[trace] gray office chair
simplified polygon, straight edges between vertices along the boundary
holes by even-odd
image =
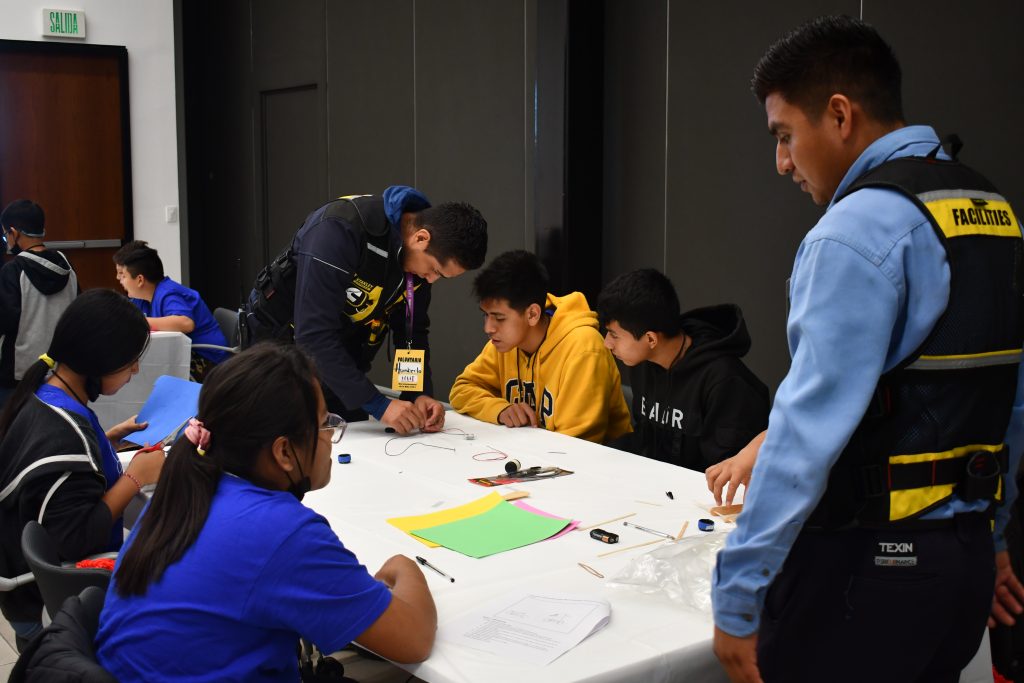
[[[239,311],[218,307],[213,312],[214,317],[228,343],[228,347],[210,344],[192,344],[193,349],[203,348],[208,349],[221,350],[236,354],[241,350],[239,338]]]
[[[37,583],[47,611],[51,619],[58,613],[67,598],[77,595],[90,586],[95,586],[105,591],[111,576],[111,572],[103,569],[84,569],[76,568],[73,563],[62,563],[56,545],[45,528],[35,521],[29,521],[24,528],[21,542],[23,555]],[[108,554],[111,558],[117,554]]]

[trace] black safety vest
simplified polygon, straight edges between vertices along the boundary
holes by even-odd
[[[806,524],[810,527],[884,526],[909,522],[956,496],[964,500],[1001,499],[1003,476],[1007,470],[1005,437],[1015,396],[1022,345],[1022,255],[1024,251],[1020,225],[1010,205],[984,177],[959,162],[912,156],[887,162],[856,180],[843,196],[871,186],[897,190],[912,200],[927,216],[946,251],[950,270],[950,291],[946,309],[920,348],[879,379],[873,402],[831,471],[825,495]]]
[[[391,255],[391,226],[387,219],[382,198],[371,195],[354,195],[337,198],[325,206],[322,219],[333,218],[359,228],[363,235],[359,264],[353,273],[342,311],[355,325],[347,332],[345,341],[348,348],[362,347],[362,351],[356,359],[360,367],[367,366],[386,336],[388,329],[388,317],[396,305],[405,302],[404,275],[396,253]],[[260,272],[254,284],[257,300],[250,304],[250,313],[256,317],[262,329],[258,336],[250,336],[250,343],[269,337],[292,339],[293,333],[296,275],[295,251],[290,247]]]

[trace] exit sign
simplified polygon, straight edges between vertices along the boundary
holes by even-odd
[[[71,38],[86,38],[85,11],[59,9],[43,9],[43,36]]]

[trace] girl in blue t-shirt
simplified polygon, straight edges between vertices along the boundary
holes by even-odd
[[[353,640],[389,659],[402,662],[422,661],[429,655],[435,635],[437,611],[419,566],[404,556],[391,557],[373,577],[341,543],[324,518],[300,503],[305,492],[325,486],[331,475],[331,444],[339,442],[346,423],[328,412],[311,361],[293,345],[260,344],[215,367],[207,377],[200,395],[198,416],[170,452],[151,503],[125,545],[107,595],[96,640],[98,661],[120,681],[298,681],[296,646],[300,636],[309,639],[324,652],[336,651]]]
[[[119,550],[124,539],[122,512],[143,485],[155,482],[164,461],[162,451],[140,453],[124,472],[113,446],[127,435],[146,426],[135,422],[135,416],[105,432],[87,403],[102,394],[113,395],[137,373],[139,360],[148,343],[149,329],[143,316],[128,300],[113,291],[96,289],[85,292],[71,303],[58,320],[46,353],[28,368],[0,418],[0,575],[11,577],[30,571],[21,553],[20,537],[27,521],[38,520],[54,540],[62,560],[77,561],[91,554]],[[34,582],[0,595],[4,616],[12,623],[20,647],[41,628],[42,598]]]

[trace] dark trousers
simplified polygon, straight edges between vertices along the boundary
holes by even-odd
[[[962,515],[943,527],[904,531],[856,529],[836,532],[802,531],[780,573],[767,593],[758,640],[758,664],[765,683],[816,681],[954,683],[979,648],[991,605],[995,574],[990,522],[985,514]]]

